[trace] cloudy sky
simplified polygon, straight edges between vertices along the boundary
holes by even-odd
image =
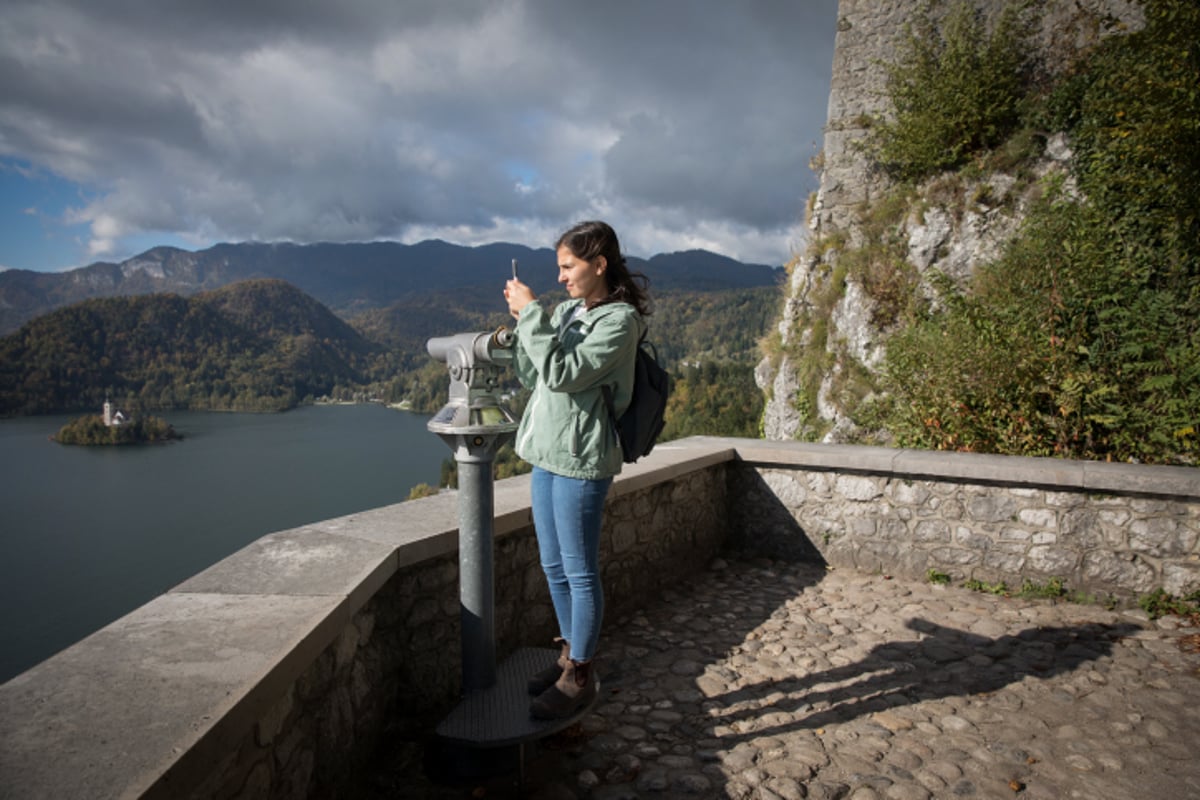
[[[700,247],[749,261],[781,265],[803,243],[802,208],[816,181],[807,164],[819,149],[827,105],[837,0],[164,0],[5,0],[0,9],[0,267],[54,270],[128,257],[160,243],[196,250],[221,241],[344,241],[440,239],[470,245],[498,240],[547,247],[562,229],[581,218],[604,218],[614,224],[628,253],[641,256]]]

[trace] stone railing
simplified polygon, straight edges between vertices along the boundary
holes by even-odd
[[[439,495],[266,536],[0,688],[0,798],[347,798],[386,729],[406,721],[424,733],[456,700],[460,667],[456,497]],[[1061,577],[1071,586],[1125,596],[1161,585],[1177,593],[1200,588],[1200,470],[1114,465],[696,437],[663,445],[616,480],[607,508],[602,548],[609,621],[615,623],[707,564],[723,547],[773,558],[810,558],[841,566],[920,578],[935,567],[955,576],[1018,582],[1022,577]],[[527,476],[496,484],[496,641],[500,658],[518,645],[545,644],[554,631],[530,520]]]
[[[1039,584],[1058,578],[1070,589],[1098,596],[1132,597],[1160,587],[1179,596],[1200,589],[1200,469],[846,446],[742,441],[736,447],[744,468],[734,471],[729,494],[738,499],[733,512],[733,546],[776,557],[825,560],[830,565],[924,580],[930,570],[992,584],[1003,581],[1016,590],[1026,578]]]

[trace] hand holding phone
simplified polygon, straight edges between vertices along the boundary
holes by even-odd
[[[530,302],[536,299],[529,287],[519,281],[517,259],[512,259],[512,279],[508,281],[504,290],[504,296],[509,307],[510,312],[514,318],[519,318],[521,309]]]

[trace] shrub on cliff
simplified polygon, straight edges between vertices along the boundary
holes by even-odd
[[[914,180],[963,165],[976,153],[1000,145],[1021,123],[1022,104],[1033,68],[1028,40],[1034,18],[1025,5],[1009,4],[988,34],[981,16],[970,3],[957,1],[940,24],[933,18],[931,5],[925,8],[907,25],[898,61],[886,65],[886,90],[895,114],[873,120],[865,145],[875,162],[893,179]]]
[[[1068,74],[1048,100],[1075,145],[1073,169],[1079,193],[1051,190],[1028,214],[1021,234],[998,261],[980,268],[968,292],[942,286],[946,311],[930,314],[889,342],[884,375],[888,396],[882,424],[905,446],[1080,458],[1196,464],[1200,459],[1200,183],[1200,7],[1191,0],[1148,0],[1143,30],[1105,40]]]

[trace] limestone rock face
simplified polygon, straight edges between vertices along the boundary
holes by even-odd
[[[810,209],[810,251],[794,261],[779,328],[782,356],[764,358],[756,370],[756,382],[767,393],[763,431],[767,439],[817,438],[832,442],[853,440],[856,429],[847,417],[838,386],[847,369],[861,369],[873,374],[887,353],[888,323],[878,321],[874,302],[862,284],[836,270],[840,252],[863,244],[862,207],[890,189],[885,178],[873,170],[856,143],[866,135],[868,118],[888,112],[883,64],[895,60],[905,25],[926,0],[839,0],[839,15],[819,188]],[[937,296],[929,280],[936,274],[944,275],[960,287],[967,287],[978,266],[995,260],[1018,231],[1037,186],[1005,174],[994,174],[968,181],[957,179],[954,192],[939,192],[936,185],[947,176],[937,176],[916,192],[924,201],[910,209],[892,233],[894,240],[905,243],[905,259],[918,275],[916,290],[932,301]],[[1049,67],[1097,31],[1079,22],[1109,13],[1130,30],[1141,25],[1138,6],[1130,0],[1049,0],[1044,4],[1037,44]],[[818,329],[826,334],[829,368],[810,385],[818,385],[815,401],[809,397],[794,354],[805,347]],[[1032,173],[1040,177],[1060,173],[1067,193],[1073,190],[1068,170],[1072,153],[1069,141],[1060,134],[1050,137]],[[973,0],[986,17],[993,18],[1005,8],[1009,0]],[[832,286],[834,280],[844,280],[844,287]]]

